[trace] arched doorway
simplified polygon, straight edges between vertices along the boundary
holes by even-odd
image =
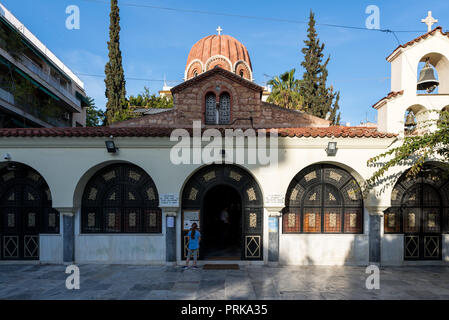
[[[39,260],[39,233],[59,233],[59,213],[52,208],[52,201],[49,187],[41,175],[33,169],[25,165],[11,162],[8,166],[0,171],[0,237],[1,259],[8,260]]]
[[[404,260],[442,260],[442,233],[447,230],[447,221],[449,206],[449,180],[446,173],[441,169],[432,165],[426,164],[417,176],[410,176],[405,173],[400,178],[392,191],[391,200],[391,207],[385,211],[384,228],[384,233],[389,233],[404,234]]]
[[[262,194],[256,181],[248,172],[234,165],[210,165],[199,170],[189,179],[184,188],[182,198],[182,216],[181,245],[182,259],[186,259],[187,249],[187,233],[193,221],[198,224],[203,237],[199,251],[201,259],[222,259],[231,260],[235,259],[248,260],[263,260],[263,205]],[[228,213],[229,224],[222,223],[223,209]]]

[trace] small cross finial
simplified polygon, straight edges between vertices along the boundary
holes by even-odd
[[[221,33],[223,30],[219,25],[218,28],[216,30],[218,33],[218,35],[221,35]]]
[[[439,21],[432,17],[432,11],[428,11],[428,16],[424,19],[421,20],[422,23],[426,24],[428,28],[428,32],[430,32],[432,29],[433,24],[437,23]]]

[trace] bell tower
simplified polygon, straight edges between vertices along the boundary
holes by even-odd
[[[427,17],[421,21],[427,25],[428,32],[396,48],[386,59],[391,65],[391,92],[373,106],[378,112],[378,130],[385,132],[396,133],[401,136],[423,133],[423,122],[439,116],[435,113],[425,111],[430,110],[441,111],[449,106],[449,32],[444,32],[441,26],[432,29],[432,25],[439,21],[432,17],[430,10]]]

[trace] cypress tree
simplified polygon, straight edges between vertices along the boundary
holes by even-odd
[[[126,117],[127,111],[126,93],[125,84],[124,72],[122,64],[122,57],[120,49],[120,23],[119,10],[117,0],[111,0],[110,24],[109,29],[109,35],[110,39],[108,42],[109,60],[106,64],[105,69],[106,78],[105,79],[106,89],[105,94],[107,99],[106,112],[106,124],[110,124],[116,121],[122,120]]]
[[[301,51],[304,56],[304,61],[300,64],[305,70],[303,78],[301,82],[300,93],[304,98],[304,110],[308,113],[321,118],[326,118],[326,115],[330,112],[329,120],[331,120],[332,124],[336,124],[340,116],[337,112],[339,108],[338,103],[339,93],[335,93],[332,87],[327,88],[326,84],[328,75],[327,66],[330,60],[330,55],[323,63],[323,52],[325,47],[324,43],[320,43],[315,27],[314,13],[311,10],[309,19],[308,38],[304,41],[305,46]]]

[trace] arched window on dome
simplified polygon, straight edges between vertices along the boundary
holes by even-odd
[[[205,110],[205,123],[208,124],[217,124],[218,117],[217,112],[216,101],[216,97],[214,93],[210,92],[211,93],[206,94],[205,105],[206,105]]]
[[[242,70],[240,70],[240,76],[243,77],[244,75],[244,71]]]
[[[198,76],[198,72],[195,70],[193,74],[194,77],[197,77]]]
[[[229,94],[225,92],[220,95],[219,104],[219,124],[229,124],[230,122],[230,109],[231,101],[230,96]]]

